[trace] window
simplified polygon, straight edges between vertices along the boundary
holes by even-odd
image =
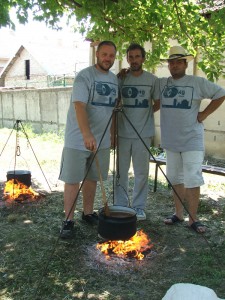
[[[25,60],[25,75],[27,80],[30,80],[30,60]]]

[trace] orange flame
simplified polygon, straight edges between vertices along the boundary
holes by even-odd
[[[20,182],[16,179],[11,179],[5,183],[4,194],[4,198],[7,199],[20,200],[24,200],[27,198],[32,199],[36,199],[39,195],[39,193],[35,192],[32,188],[27,186]]]
[[[148,250],[152,248],[154,244],[151,244],[151,241],[145,233],[141,230],[137,231],[135,235],[128,240],[126,241],[118,240],[120,241],[109,241],[101,243],[98,243],[96,247],[109,258],[109,253],[112,252],[119,256],[123,256],[126,257],[131,255],[139,260],[143,260],[144,256],[143,252]]]

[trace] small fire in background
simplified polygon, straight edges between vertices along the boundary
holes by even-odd
[[[151,244],[151,241],[145,233],[141,230],[137,231],[135,235],[128,240],[126,241],[119,240],[117,241],[109,241],[96,244],[96,248],[100,250],[103,254],[105,254],[108,259],[110,259],[110,254],[114,254],[122,258],[131,257],[135,258],[138,260],[143,260],[144,256],[144,254],[143,253],[149,250],[153,247],[153,244]]]
[[[36,192],[30,187],[27,186],[16,179],[10,179],[12,180],[8,180],[5,184],[3,200],[12,200],[21,201],[21,202],[29,199],[30,200],[35,200],[40,198],[40,194]]]

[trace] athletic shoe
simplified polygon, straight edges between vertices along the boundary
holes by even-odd
[[[98,223],[98,216],[96,212],[93,212],[95,213],[85,215],[83,211],[82,216],[82,220],[83,220],[90,224],[91,225],[97,225]]]
[[[146,220],[146,215],[143,209],[139,208],[135,208],[137,220]]]
[[[60,237],[63,238],[71,238],[73,234],[74,225],[74,221],[68,220],[67,221],[63,221],[61,230],[60,231]]]

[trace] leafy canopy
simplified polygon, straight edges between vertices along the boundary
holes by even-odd
[[[148,51],[145,67],[152,71],[160,62],[160,57],[165,56],[169,47],[169,39],[176,40],[190,53],[195,54],[200,54],[201,59],[198,63],[198,67],[203,70],[210,80],[216,80],[220,76],[225,74],[225,59],[224,55],[225,35],[225,4],[218,8],[215,4],[225,3],[222,1],[215,1],[211,0],[205,1],[183,0],[69,0],[2,0],[0,3],[0,26],[15,26],[10,19],[9,12],[11,8],[15,8],[17,13],[17,17],[20,22],[24,24],[28,21],[28,12],[31,11],[34,20],[45,21],[47,25],[55,29],[59,29],[58,25],[61,18],[66,14],[69,19],[75,15],[79,25],[75,29],[80,31],[85,37],[95,41],[107,39],[113,40],[118,47],[120,55],[124,55],[127,45],[131,42],[135,42],[144,45],[144,43],[150,41],[152,45],[151,51]]]

